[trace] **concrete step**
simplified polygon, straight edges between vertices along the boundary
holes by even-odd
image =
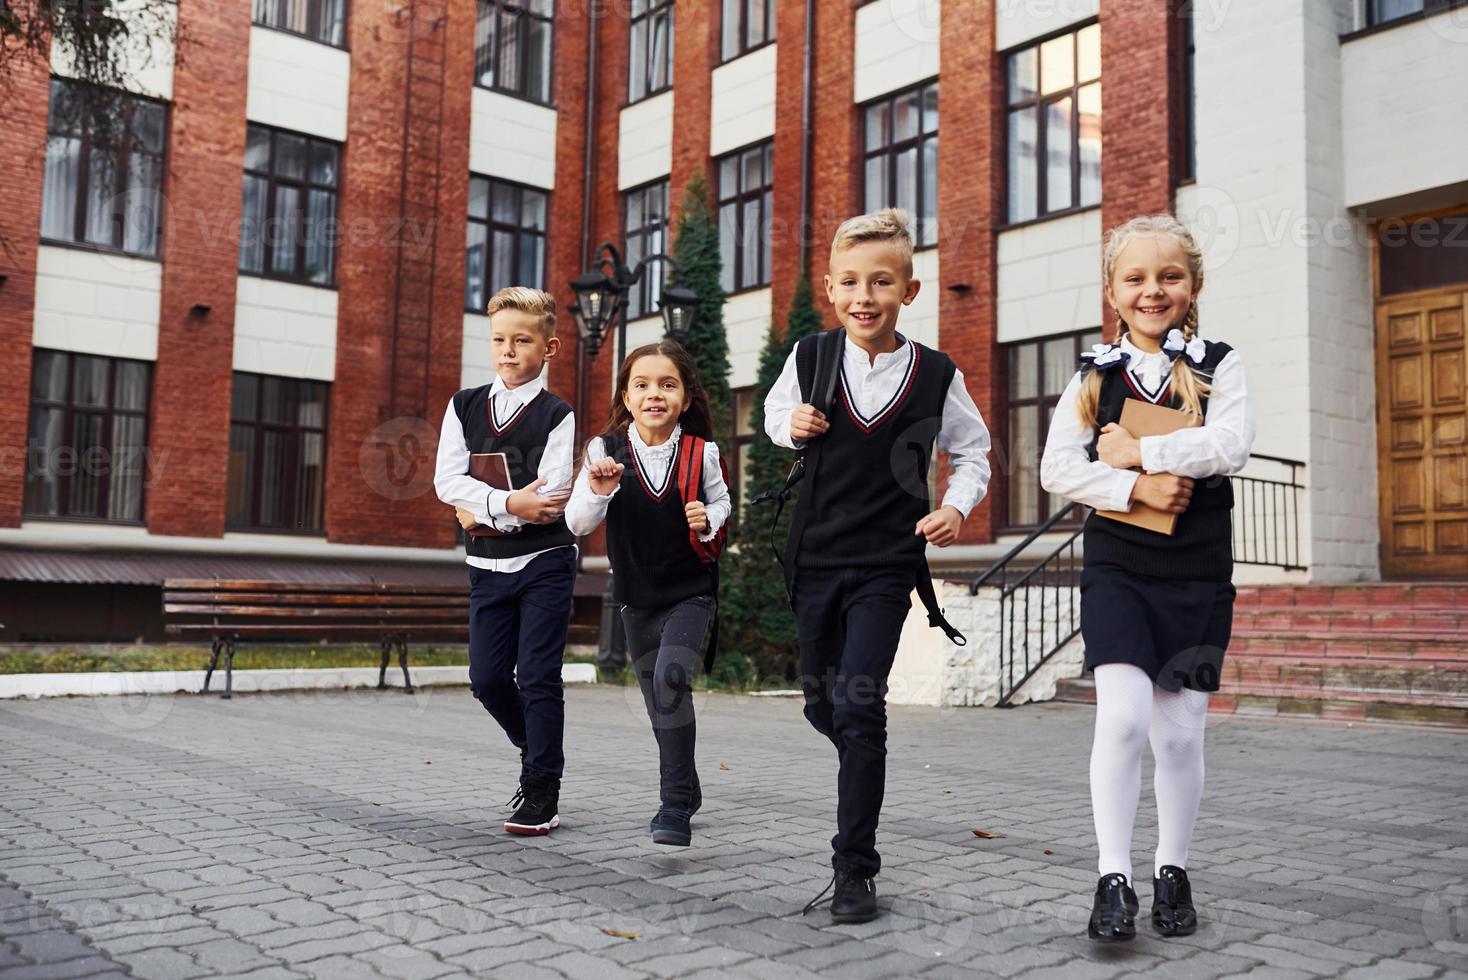
[[[1305,611],[1334,608],[1346,610],[1369,611],[1390,608],[1447,611],[1468,609],[1468,582],[1437,582],[1409,583],[1394,582],[1390,583],[1358,583],[1339,585],[1267,585],[1238,587],[1236,611],[1248,609],[1288,609]]]
[[[1444,609],[1393,605],[1384,607],[1362,609],[1334,607],[1279,607],[1235,606],[1235,628],[1284,633],[1298,631],[1325,633],[1351,634],[1384,632],[1393,635],[1438,634],[1463,638],[1468,637],[1468,607]]]
[[[1468,664],[1468,643],[1461,634],[1429,633],[1412,633],[1400,634],[1392,632],[1343,634],[1305,631],[1295,632],[1257,631],[1246,627],[1233,631],[1228,651],[1258,657],[1319,657],[1358,660],[1402,660],[1421,661],[1425,667],[1431,664]]]

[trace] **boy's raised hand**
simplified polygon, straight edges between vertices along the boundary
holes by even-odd
[[[707,533],[710,528],[710,523],[703,503],[695,499],[685,504],[685,512],[690,529],[701,534]]]
[[[617,463],[612,457],[603,457],[587,465],[587,469],[590,487],[597,496],[606,496],[612,493],[619,484],[622,475],[625,469],[625,464]]]
[[[931,544],[937,547],[947,547],[955,542],[964,519],[963,514],[954,507],[945,505],[925,516],[916,523],[914,536],[923,536]]]
[[[808,402],[798,406],[792,411],[790,425],[792,440],[798,442],[805,441],[823,434],[829,429],[829,423],[824,415]]]
[[[541,524],[552,523],[562,515],[569,497],[569,490],[547,495],[538,494],[539,489],[545,485],[545,479],[538,479],[521,489],[510,493],[506,502],[506,506],[510,513],[530,523]]]

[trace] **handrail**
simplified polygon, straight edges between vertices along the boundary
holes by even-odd
[[[1076,508],[1082,506],[1078,502],[1072,501],[1032,532],[1021,542],[972,581],[969,594],[975,595],[983,584],[990,578],[1068,515]]]

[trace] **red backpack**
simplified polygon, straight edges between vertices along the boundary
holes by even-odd
[[[702,493],[703,473],[706,439],[686,433],[681,436],[677,464],[677,477],[680,496],[684,503],[699,499]],[[699,532],[689,528],[690,544],[700,561],[705,564],[716,563],[726,543],[728,530],[727,519],[711,540],[700,540]],[[721,456],[720,469],[726,483],[728,479],[727,469]]]

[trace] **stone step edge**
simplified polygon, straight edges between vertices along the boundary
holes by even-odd
[[[0,699],[147,694],[199,693],[204,683],[205,670],[165,671],[146,671],[0,675]],[[348,668],[254,669],[233,671],[233,691],[237,693],[263,693],[294,690],[331,690],[377,688],[379,670],[374,667]],[[468,685],[467,666],[412,667],[410,663],[409,672],[415,687]],[[575,663],[562,665],[562,683],[595,683],[597,679],[595,664]],[[387,672],[388,692],[402,693],[402,671],[394,665]],[[224,670],[216,670],[211,682],[210,696],[224,691]]]
[[[1341,705],[1371,705],[1408,710],[1417,709],[1468,712],[1468,699],[1439,697],[1431,695],[1419,695],[1382,689],[1370,690],[1355,690],[1340,688],[1308,688],[1284,685],[1275,686],[1266,691],[1260,691],[1253,685],[1230,684],[1212,696],[1209,711],[1231,713],[1241,698],[1285,702],[1304,702]],[[1094,682],[1081,679],[1069,679],[1058,682],[1055,700],[1071,703],[1095,703]]]

